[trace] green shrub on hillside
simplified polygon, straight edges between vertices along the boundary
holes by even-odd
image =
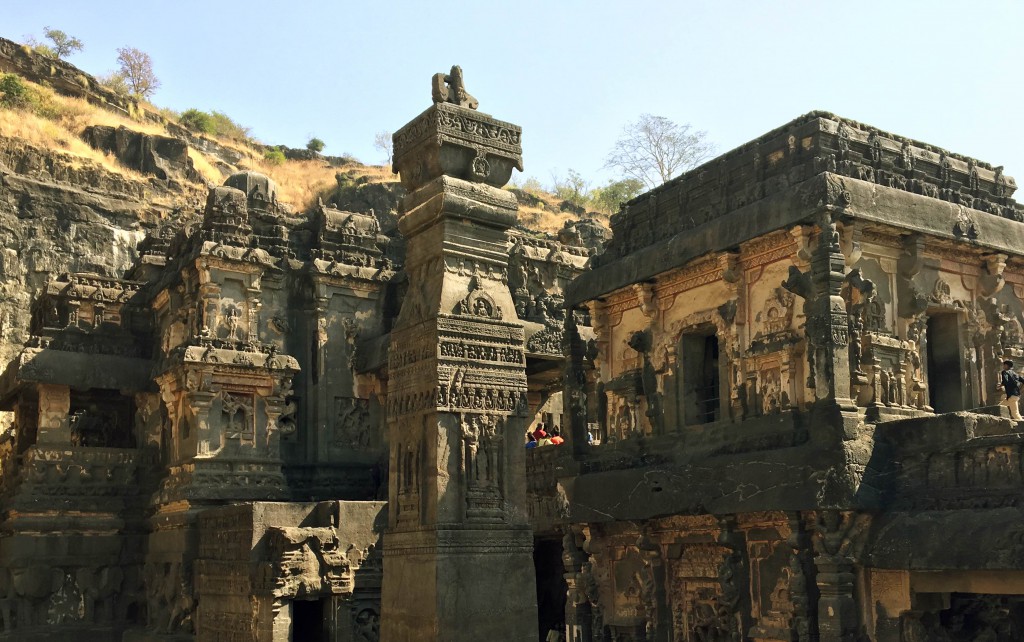
[[[182,113],[178,120],[180,124],[196,132],[244,141],[248,141],[250,129],[236,122],[224,113],[214,110],[207,112],[193,108]]]
[[[307,150],[316,153],[322,152],[325,147],[324,141],[318,138],[312,137],[308,142],[306,146]]]
[[[224,137],[245,141],[249,139],[250,129],[241,125],[222,112],[214,110],[209,113],[217,135]]]
[[[14,74],[0,74],[0,104],[7,108],[18,109],[30,108],[32,101],[32,94],[31,90],[19,76]]]
[[[51,91],[43,90],[27,82],[16,74],[0,74],[0,107],[25,110],[45,119],[56,120],[64,116],[75,114],[78,109],[73,105],[56,101]]]
[[[210,114],[197,109],[192,108],[184,111],[179,117],[178,122],[183,126],[199,133],[212,134],[216,132],[215,126]]]
[[[265,151],[264,160],[271,165],[281,165],[285,162],[286,158],[283,152],[276,149]]]

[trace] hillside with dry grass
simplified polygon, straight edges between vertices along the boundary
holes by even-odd
[[[188,144],[188,157],[201,180],[182,189],[196,193],[185,195],[187,201],[195,201],[208,185],[220,184],[228,175],[241,170],[254,170],[268,175],[277,183],[279,199],[298,212],[307,211],[320,200],[333,201],[343,209],[349,204],[335,199],[341,183],[376,184],[400,192],[396,177],[389,166],[364,165],[355,160],[311,154],[309,158],[283,158],[277,150],[245,136],[219,136],[191,131],[176,119],[181,115],[144,103],[133,113],[121,113],[83,98],[61,94],[45,84],[14,74],[0,74],[0,136],[90,162],[139,185],[154,199],[166,199],[167,195],[151,189],[153,179],[122,163],[116,156],[90,146],[83,137],[87,129],[93,126],[120,127],[149,135],[184,139]],[[520,221],[523,226],[553,234],[582,214],[577,207],[569,206],[557,196],[534,184],[520,188],[512,187],[521,202]],[[607,225],[607,213],[586,214]]]

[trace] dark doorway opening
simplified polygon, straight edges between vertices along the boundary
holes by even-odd
[[[927,324],[928,384],[930,404],[936,413],[952,412],[964,409],[964,387],[961,378],[961,354],[959,322],[957,313],[941,313],[930,316]]]
[[[682,396],[685,410],[684,417],[686,424],[703,424],[717,421],[720,417],[719,342],[713,331],[683,335],[681,342],[682,382],[683,387]]]
[[[328,642],[328,638],[323,600],[294,600],[292,604],[292,642]]]
[[[561,540],[553,539],[535,539],[534,555],[537,583],[537,593],[539,640],[543,642],[552,629],[564,631],[565,602],[567,587],[564,577],[564,569],[561,556],[562,552]]]

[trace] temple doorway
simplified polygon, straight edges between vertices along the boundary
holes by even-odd
[[[712,327],[704,331],[682,335],[681,343],[682,384],[683,388],[681,397],[684,405],[684,421],[688,425],[712,423],[720,418],[719,342]]]
[[[537,597],[539,638],[541,642],[545,641],[549,632],[553,629],[564,631],[566,591],[567,587],[564,577],[565,572],[562,559],[562,542],[557,539],[537,539],[535,542],[534,555],[537,583]]]
[[[928,384],[930,404],[936,413],[952,412],[965,409],[964,392],[966,382],[962,381],[960,330],[959,314],[953,312],[944,312],[931,315],[927,322]]]
[[[327,625],[325,617],[324,600],[293,600],[292,605],[292,642],[328,642]]]

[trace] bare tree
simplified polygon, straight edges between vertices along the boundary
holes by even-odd
[[[393,141],[391,132],[385,131],[380,131],[375,135],[374,144],[374,148],[385,154],[386,158],[385,161],[387,165],[391,165],[393,158]]]
[[[148,54],[135,48],[126,47],[117,49],[119,69],[132,94],[146,98],[150,97],[160,84],[153,71],[151,58]]]
[[[84,45],[80,39],[71,36],[59,29],[53,29],[46,27],[43,35],[53,43],[51,50],[55,58],[62,59],[75,52],[82,50]]]
[[[606,160],[604,167],[620,170],[627,177],[641,181],[649,188],[654,188],[686,170],[691,169],[710,157],[714,150],[714,145],[708,141],[706,131],[696,131],[688,124],[678,124],[664,117],[644,113],[638,120],[627,125]]]

